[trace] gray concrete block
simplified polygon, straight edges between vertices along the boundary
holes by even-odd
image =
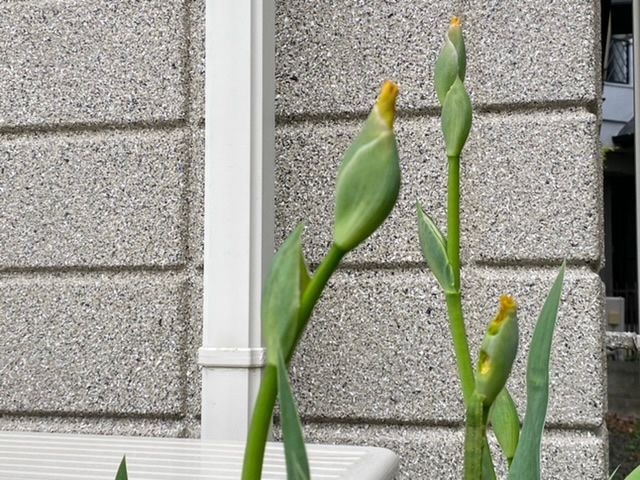
[[[319,262],[328,249],[332,238],[335,180],[342,156],[360,129],[362,121],[348,121],[292,124],[279,126],[276,137],[276,244],[279,245],[299,222],[304,220],[307,227],[303,240],[308,261],[315,263]],[[446,184],[447,167],[439,127],[439,120],[431,117],[422,120],[399,118],[396,125],[402,174],[402,185],[397,206],[379,230],[344,259],[347,263],[396,263],[422,260],[417,236],[416,205],[417,200],[429,207],[439,225],[445,226]]]
[[[192,423],[189,419],[107,417],[83,416],[16,415],[6,414],[0,414],[0,430],[7,431],[20,431],[111,435],[186,438],[198,438],[198,435],[191,435]]]
[[[277,115],[295,115],[328,112],[351,112],[368,111],[383,80],[389,78],[399,83],[402,94],[399,98],[400,108],[418,108],[437,104],[432,84],[433,66],[452,12],[453,1],[419,2],[404,0],[390,3],[379,0],[367,2],[352,0],[341,2],[339,7],[332,1],[279,0],[276,4],[276,109]]]
[[[460,387],[442,295],[428,272],[385,270],[381,271],[342,271],[332,279],[319,304],[292,364],[291,374],[302,417],[313,420],[392,421],[446,424],[462,422],[464,416]],[[599,278],[585,269],[571,269],[568,274],[553,345],[548,423],[554,425],[595,428],[601,425],[604,413],[606,391],[604,381],[602,342],[602,295]],[[522,415],[525,409],[525,384],[526,356],[534,324],[555,274],[555,270],[523,269],[471,269],[463,272],[464,306],[473,360],[477,359],[477,350],[487,324],[496,314],[499,294],[507,292],[515,296],[520,305],[521,346],[509,385]]]
[[[460,7],[466,39],[468,63],[467,84],[475,102],[482,104],[508,104],[512,103],[566,101],[594,102],[599,99],[600,30],[595,11],[599,11],[599,5],[591,1],[573,0],[558,2],[535,0],[524,2],[484,0],[462,0]]]
[[[204,242],[204,186],[205,164],[205,133],[204,128],[197,128],[193,133],[191,161],[191,170],[189,192],[190,218],[189,239],[189,246],[190,256],[195,265],[200,267],[203,266]]]
[[[0,190],[0,269],[13,268],[90,266],[178,265],[184,262],[185,230],[185,208],[183,204],[184,172],[189,139],[186,130],[112,132],[56,135],[41,134],[3,138],[0,142],[1,169]]]
[[[63,2],[49,1],[2,2],[0,6],[0,50],[4,52],[2,73],[0,77],[0,127],[78,123],[107,123],[171,121],[185,117],[185,57],[184,2],[179,0],[153,0],[144,4],[131,0],[113,2],[106,0],[85,1],[73,0]]]
[[[186,286],[184,280],[172,274],[150,274],[104,275],[95,276],[65,277],[53,275],[48,278],[26,279],[5,276],[0,282],[2,297],[0,301],[0,329],[3,333],[3,347],[0,353],[2,388],[0,410],[5,412],[53,414],[57,413],[176,416],[183,413],[185,400],[185,326],[188,321],[186,307]]]
[[[190,46],[191,110],[191,115],[194,120],[199,121],[204,120],[205,100],[205,6],[205,0],[191,0],[190,11],[190,31],[191,35]]]
[[[186,352],[187,356],[186,375],[185,380],[187,387],[187,410],[189,414],[200,419],[201,411],[202,370],[197,361],[197,353],[202,344],[203,312],[203,279],[202,272],[199,272],[190,279],[190,316],[191,320],[188,326],[187,331]]]
[[[400,471],[397,480],[455,480],[462,478],[463,446],[464,431],[455,429],[412,426],[337,424],[307,424],[304,428],[306,441],[312,443],[348,444],[374,446],[388,448],[400,456]],[[606,439],[602,436],[580,431],[561,431],[554,430],[545,432],[542,443],[541,466],[541,478],[552,480],[597,479],[607,478],[606,451]],[[499,463],[498,470],[499,478],[504,478],[505,466]],[[493,441],[494,456],[499,450]]]
[[[508,262],[570,259],[598,264],[602,255],[603,224],[602,211],[602,162],[598,148],[598,124],[595,116],[582,111],[562,111],[528,115],[504,113],[478,116],[462,161],[463,203],[462,233],[467,250],[464,255],[470,260]]]
[[[412,271],[367,271],[363,272],[341,272],[332,279],[317,308],[292,363],[291,376],[301,414],[304,418],[323,419],[400,420],[410,422],[432,421],[442,423],[461,422],[464,413],[451,340],[448,333],[442,294],[428,272]]]
[[[461,189],[462,256],[464,261],[545,261],[566,258],[597,263],[601,257],[601,167],[597,151],[596,117],[583,111],[564,110],[530,114],[481,114],[476,116],[469,143],[462,160]],[[276,147],[276,244],[280,243],[299,221],[306,220],[305,251],[309,262],[318,263],[330,245],[333,219],[333,189],[341,156],[359,130],[362,120],[350,121],[293,123],[278,126]],[[447,162],[444,155],[438,117],[402,118],[397,120],[397,133],[403,179],[398,205],[380,230],[344,259],[350,263],[385,263],[422,262],[417,235],[415,204],[418,199],[442,229],[446,230],[446,188]]]

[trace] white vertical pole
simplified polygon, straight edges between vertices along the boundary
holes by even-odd
[[[264,362],[260,325],[260,295],[264,266],[271,257],[273,246],[274,66],[274,21],[275,9],[273,0],[208,0],[206,7],[205,213],[203,344],[199,351],[199,364],[203,367],[202,402],[202,438],[217,440],[244,440],[260,378],[260,368]]]
[[[638,280],[638,287],[640,287],[640,0],[633,0],[632,10],[633,22],[633,58],[634,68],[633,73],[634,79],[634,116],[635,120],[634,133],[635,144],[634,148],[635,152],[635,181],[636,203],[636,235],[637,251],[636,256],[637,260]],[[640,295],[637,295],[638,300],[637,311],[640,315]]]

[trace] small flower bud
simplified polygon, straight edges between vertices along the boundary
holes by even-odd
[[[466,70],[466,54],[462,32],[461,23],[458,17],[453,17],[445,38],[445,43],[436,61],[435,68],[435,76],[434,80],[437,97],[441,104],[444,104],[447,93],[454,83],[457,77],[464,82]]]
[[[393,123],[395,116],[395,104],[398,88],[393,82],[387,81],[383,86],[377,102],[366,121],[362,130],[348,149],[344,156],[339,170],[336,184],[334,238],[335,245],[345,251],[353,249],[379,227],[389,214],[396,202],[400,186],[400,169],[396,142],[393,130]]]
[[[480,356],[476,374],[476,392],[485,397],[484,403],[490,406],[505,385],[510,373],[517,351],[519,334],[516,314],[517,308],[515,300],[507,295],[501,295],[500,300],[500,306],[498,314],[489,324],[480,348]]]

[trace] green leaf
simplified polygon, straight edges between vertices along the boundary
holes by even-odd
[[[442,109],[441,120],[441,125],[443,133],[448,157],[455,157],[459,156],[466,141],[471,127],[472,115],[472,107],[470,99],[461,80],[457,78],[452,85],[445,98]]]
[[[443,289],[445,293],[456,293],[455,286],[454,274],[447,255],[446,241],[443,235],[430,217],[425,212],[419,204],[417,205],[418,215],[419,238],[423,256],[429,268],[436,278]]]
[[[549,378],[549,364],[552,340],[562,289],[565,270],[564,261],[561,269],[549,293],[539,316],[532,340],[527,365],[527,406],[519,443],[509,473],[508,480],[540,480],[540,446],[548,402]]]
[[[301,296],[309,278],[305,263],[302,257],[301,237],[303,226],[299,225],[288,237],[275,255],[262,293],[262,318],[265,341],[267,348],[267,363],[277,365],[277,352],[281,345],[285,348],[289,348],[294,342],[299,328],[298,317]]]
[[[128,477],[126,463],[126,456],[123,456],[116,475],[115,480],[128,480]]]
[[[638,466],[627,476],[625,480],[640,480],[640,466]]]
[[[283,437],[288,480],[310,480],[310,474],[303,434],[292,391],[289,383],[288,374],[281,348],[277,355],[278,362],[277,366],[278,386]]]
[[[486,435],[485,435],[482,452],[482,480],[496,480],[495,468],[493,462],[491,455],[490,447],[487,440]]]
[[[491,407],[490,414],[490,420],[495,434],[509,465],[511,464],[517,448],[520,432],[520,425],[517,410],[514,402],[505,386],[499,393]]]

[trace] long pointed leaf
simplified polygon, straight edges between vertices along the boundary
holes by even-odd
[[[482,480],[496,480],[495,468],[494,466],[490,448],[486,435],[483,442],[482,457]]]
[[[527,365],[527,403],[526,412],[520,439],[513,462],[509,471],[508,480],[540,480],[540,446],[548,402],[549,378],[549,364],[552,340],[562,289],[565,270],[564,261],[561,269],[549,293],[539,316],[532,339]]]
[[[123,456],[116,475],[115,480],[128,480],[128,477],[126,463],[126,458],[127,457]]]
[[[625,480],[640,480],[640,466],[638,466],[627,476]]]
[[[277,369],[279,397],[280,401],[280,412],[282,424],[284,446],[288,480],[310,480],[310,475],[309,468],[302,430],[293,395],[289,382],[287,370],[281,348],[277,355],[278,360]]]
[[[419,204],[417,205],[419,238],[423,256],[429,268],[434,275],[445,292],[446,293],[455,293],[454,273],[449,261],[447,254],[446,240],[434,222],[425,212]]]
[[[510,466],[516,451],[519,439],[520,431],[520,423],[516,407],[514,402],[506,387],[498,394],[491,408],[490,415],[490,419],[494,432],[509,466]]]

